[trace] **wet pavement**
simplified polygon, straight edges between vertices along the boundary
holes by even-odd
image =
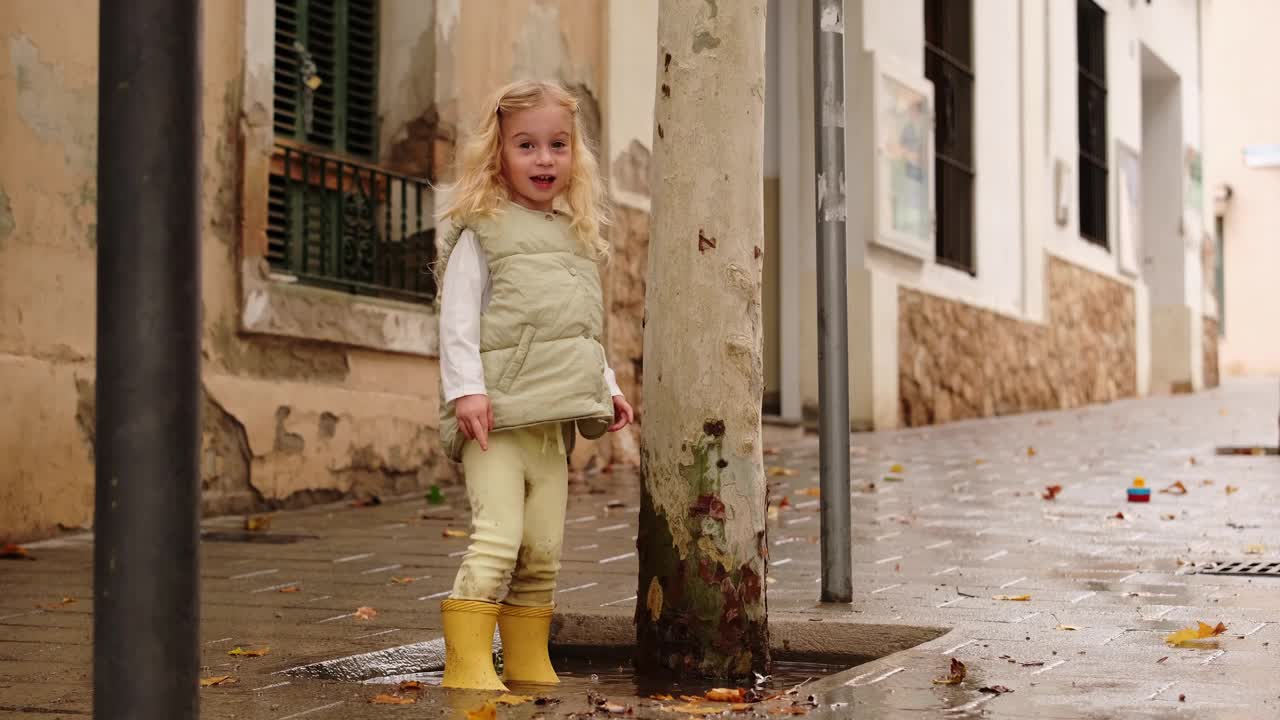
[[[1254,718],[1280,716],[1280,577],[1238,577],[1197,573],[1209,563],[1232,560],[1280,561],[1280,459],[1264,455],[1215,455],[1215,446],[1274,445],[1278,434],[1275,380],[1233,383],[1211,392],[903,431],[855,435],[852,465],[855,602],[827,607],[818,603],[817,439],[807,435],[769,455],[774,506],[787,499],[771,522],[769,604],[775,644],[799,654],[817,649],[879,658],[804,684],[797,692],[733,714],[751,717],[795,712],[814,717]],[[231,676],[235,683],[202,688],[202,717],[271,720],[406,717],[464,717],[494,695],[443,691],[424,675],[422,691],[396,691],[393,685],[302,678],[283,671],[311,663],[439,639],[439,600],[446,596],[466,541],[444,533],[467,528],[461,489],[448,489],[444,505],[428,505],[420,496],[368,507],[330,506],[273,515],[269,535],[312,535],[292,543],[206,542],[202,550],[202,676]],[[625,631],[635,602],[636,480],[628,473],[588,479],[595,491],[572,496],[560,589],[557,640],[576,643],[594,635],[617,651],[597,680],[575,671],[562,688],[512,688],[513,692],[560,701],[497,708],[497,718],[562,717],[630,708],[633,716],[677,718],[719,706],[642,698],[626,676]],[[0,561],[0,718],[86,718],[91,713],[91,538],[72,535],[28,546],[35,561]],[[1200,620],[1228,631],[1195,647],[1170,647],[1163,637]],[[1139,475],[1153,488],[1151,504],[1127,504],[1124,490]],[[411,705],[374,705],[369,700],[387,691],[416,701]],[[968,673],[960,684],[940,685],[955,657]],[[218,517],[205,523],[209,530],[235,531],[243,519]],[[236,648],[270,650],[259,658],[227,654]]]

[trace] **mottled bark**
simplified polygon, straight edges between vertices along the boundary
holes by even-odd
[[[653,143],[653,214],[644,327],[645,401],[641,456],[642,494],[638,547],[637,666],[642,671],[738,680],[769,669],[765,584],[767,566],[766,489],[761,450],[762,339],[761,299],[763,230],[764,0],[661,0],[659,20],[658,82]]]

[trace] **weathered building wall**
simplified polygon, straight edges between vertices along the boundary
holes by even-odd
[[[1068,408],[1135,395],[1135,295],[1128,285],[1051,256],[1047,267],[1048,319],[1046,324],[1028,322],[904,287],[899,290],[899,346],[900,400],[903,423],[910,426],[1030,411]]]
[[[299,505],[318,500],[403,492],[456,478],[458,469],[440,455],[437,436],[439,371],[435,356],[434,317],[425,307],[375,300],[281,282],[265,269],[266,184],[271,150],[273,5],[246,1],[207,4],[204,11],[203,210],[204,412],[202,476],[206,512],[238,512]],[[0,421],[0,540],[25,539],[92,524],[95,264],[97,17],[91,13],[68,16],[34,0],[0,4],[0,208],[0,404],[13,410]],[[447,180],[459,123],[471,123],[483,97],[511,78],[536,77],[561,81],[579,94],[593,139],[601,143],[604,10],[595,0],[507,0],[501,13],[479,3],[383,0],[379,94],[381,164],[407,174]],[[580,467],[607,464],[616,436],[604,443],[581,443],[573,461]],[[604,276],[610,287],[644,269],[634,258]],[[613,361],[630,394],[627,355]]]

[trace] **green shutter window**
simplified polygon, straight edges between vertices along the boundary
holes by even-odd
[[[274,127],[277,135],[328,150],[370,160],[376,157],[377,73],[377,0],[276,0],[274,91],[275,100]]]
[[[422,302],[435,297],[434,277],[426,270],[434,260],[434,234],[429,215],[430,189],[426,181],[383,170],[377,164],[378,0],[276,0],[273,130],[276,137],[268,193],[268,260],[275,269],[308,284]]]

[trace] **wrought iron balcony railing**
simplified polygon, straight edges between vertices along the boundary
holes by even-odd
[[[431,190],[427,181],[387,171],[370,164],[278,141],[272,156],[268,216],[268,260],[275,271],[296,277],[300,282],[358,294],[381,296],[417,303],[429,303],[435,298],[436,286],[431,269],[435,253]]]

